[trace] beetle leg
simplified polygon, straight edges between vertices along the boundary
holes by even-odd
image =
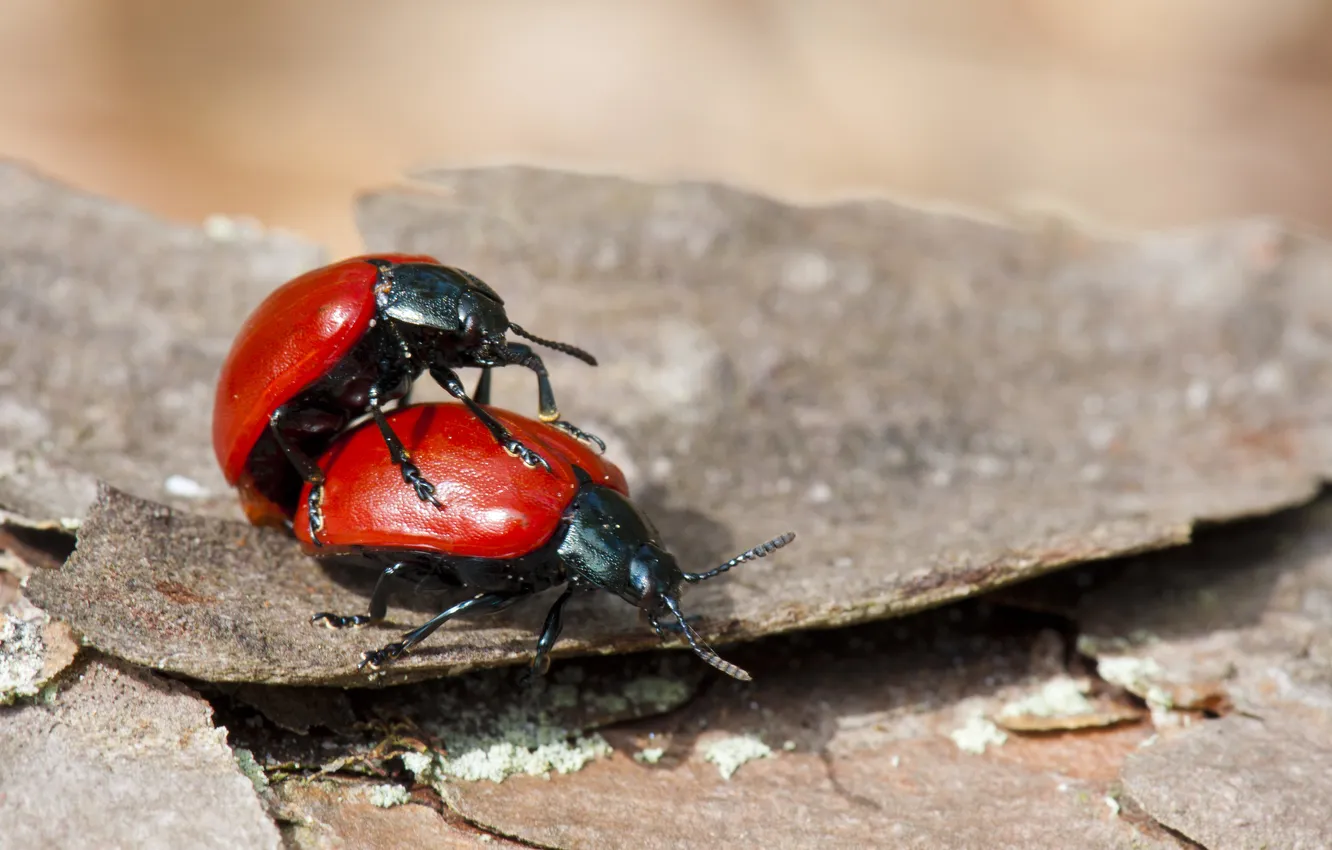
[[[560,413],[556,404],[548,372],[541,358],[527,344],[510,342],[506,344],[505,360],[509,363],[526,367],[536,374],[538,386],[539,419],[544,422],[554,422],[559,419]]]
[[[491,401],[491,367],[483,367],[474,391],[472,397],[479,405],[490,405]]]
[[[447,391],[466,406],[473,415],[477,417],[506,452],[520,459],[528,466],[534,468],[540,465],[553,474],[551,466],[541,455],[520,442],[492,415],[468,396],[457,374],[450,369],[432,365],[430,372],[433,378]]]
[[[488,608],[492,613],[500,610],[524,598],[527,594],[482,593],[458,603],[436,615],[423,625],[404,635],[401,641],[388,644],[380,649],[363,653],[358,669],[363,669],[368,666],[372,669],[376,669],[406,654],[415,645],[425,639],[451,618],[475,608]]]
[[[276,443],[287,459],[296,469],[304,481],[311,485],[308,501],[309,524],[312,542],[317,546],[323,545],[318,535],[323,528],[322,503],[324,475],[318,464],[289,441],[283,433],[283,425],[293,412],[284,404],[278,407],[270,416],[269,427]]]
[[[389,580],[407,569],[410,565],[404,562],[398,562],[383,570],[378,579],[371,598],[368,615],[340,615],[328,612],[320,612],[312,615],[311,623],[322,623],[329,628],[336,629],[351,627],[360,627],[381,621],[386,617],[389,586]]]
[[[539,398],[539,418],[543,421],[551,424],[580,440],[595,444],[601,453],[605,453],[606,445],[599,437],[593,435],[562,419],[554,398],[553,390],[547,370],[541,358],[526,343],[507,343],[508,362],[533,370],[537,377]]]
[[[371,414],[388,448],[391,460],[400,469],[404,482],[413,487],[420,501],[428,501],[438,508],[444,507],[436,497],[434,485],[426,479],[415,464],[411,461],[410,456],[398,437],[393,431],[384,414],[379,402],[379,391],[372,386],[369,397],[369,406]]]
[[[563,627],[562,618],[563,608],[575,592],[575,586],[571,581],[550,609],[537,644],[537,650],[531,665],[531,673],[535,676],[542,676],[548,671],[550,664],[549,654],[559,637]]]

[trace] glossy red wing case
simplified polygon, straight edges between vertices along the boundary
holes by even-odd
[[[213,438],[216,457],[229,484],[238,484],[250,452],[268,424],[271,413],[329,371],[364,335],[375,312],[374,287],[378,270],[365,259],[375,257],[397,262],[438,262],[431,257],[411,255],[369,255],[350,258],[303,274],[276,289],[253,311],[239,331],[221,371],[214,405]]]
[[[424,476],[434,484],[442,509],[419,499],[392,463],[382,437],[372,421],[341,437],[319,461],[326,477],[323,501],[322,549],[313,547],[309,538],[308,485],[301,495],[293,530],[309,552],[329,555],[353,547],[419,550],[451,555],[506,559],[528,554],[550,540],[578,487],[572,467],[576,463],[597,482],[629,495],[623,472],[576,439],[550,425],[497,408],[486,408],[521,441],[544,456],[554,472],[530,468],[503,450],[480,421],[459,403],[415,404],[387,417]]]

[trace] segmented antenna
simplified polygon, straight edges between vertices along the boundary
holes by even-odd
[[[693,583],[705,580],[716,576],[744,562],[761,558],[783,547],[795,539],[795,532],[788,532],[765,543],[750,549],[718,567],[712,570],[702,573],[692,573],[686,572],[682,574],[685,581]]]
[[[594,366],[598,365],[596,358],[588,352],[571,345],[539,337],[528,332],[520,326],[511,322],[509,328],[519,336],[541,345],[577,358],[590,365]]]
[[[744,681],[751,681],[752,677],[744,670],[722,659],[709,647],[703,642],[686,621],[680,609],[677,601],[671,597],[665,597],[665,603],[678,621],[684,634],[695,654],[711,666],[732,677]],[[661,635],[661,629],[653,619],[654,629]]]

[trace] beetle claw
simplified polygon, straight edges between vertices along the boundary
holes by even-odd
[[[604,441],[595,435],[585,431],[570,423],[564,420],[558,420],[550,423],[555,427],[567,433],[581,441],[593,444],[598,448],[598,454],[604,454],[606,450],[606,445]]]

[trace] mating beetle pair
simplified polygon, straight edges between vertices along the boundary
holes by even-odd
[[[478,418],[500,446],[529,465],[549,466],[544,458],[508,433],[502,424],[469,397],[454,369],[481,366],[485,385],[492,367],[515,363],[535,371],[538,380],[540,417],[581,438],[601,444],[598,439],[561,420],[544,362],[526,344],[508,342],[507,331],[596,365],[595,357],[573,346],[536,337],[508,319],[501,297],[475,276],[422,255],[368,255],[349,259],[303,274],[275,290],[253,312],[242,327],[223,366],[215,398],[213,433],[215,453],[229,484],[237,487],[247,516],[257,525],[289,523],[303,482],[310,485],[307,505],[316,542],[323,524],[319,503],[323,479],[316,460],[355,419],[368,413],[376,423],[395,466],[420,500],[438,505],[434,484],[423,476],[385,420],[382,406],[395,400],[405,405],[413,382],[425,371]]]
[[[679,629],[702,660],[733,677],[748,679],[748,674],[718,657],[696,634],[680,610],[680,589],[783,547],[795,534],[782,535],[705,573],[682,572],[649,519],[631,502],[621,470],[586,447],[601,440],[561,420],[544,365],[528,346],[504,339],[507,330],[595,365],[595,359],[579,349],[533,336],[508,320],[500,297],[481,280],[422,255],[377,255],[352,258],[302,275],[275,291],[246,322],[223,369],[215,407],[214,442],[218,460],[253,523],[286,525],[311,555],[381,568],[368,615],[316,614],[313,619],[333,627],[361,626],[384,619],[390,579],[407,578],[422,587],[465,590],[473,594],[387,646],[364,654],[361,666],[377,667],[398,658],[450,619],[467,611],[499,611],[530,595],[565,584],[547,616],[532,665],[537,674],[546,672],[567,602],[575,593],[608,590],[643,610],[660,637],[665,628]],[[537,372],[541,421],[489,407],[489,368],[513,363]],[[411,383],[426,370],[459,402],[407,406]],[[483,368],[482,380],[470,398],[453,370],[467,365]],[[399,407],[386,414],[382,405],[396,399]]]

